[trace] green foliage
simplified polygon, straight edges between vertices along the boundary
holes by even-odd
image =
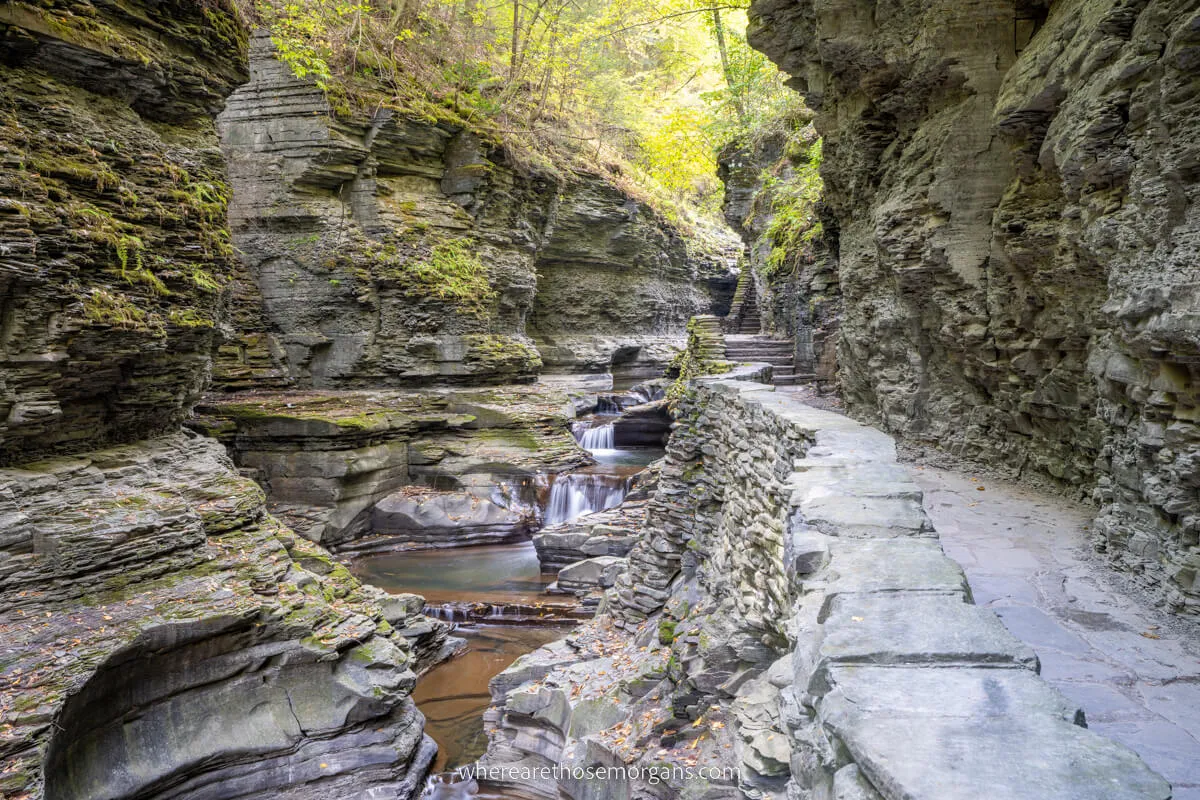
[[[478,254],[476,241],[464,238],[438,242],[431,247],[416,243],[362,241],[359,245],[368,252],[375,265],[371,270],[355,270],[351,273],[360,280],[367,281],[377,279],[397,282],[411,298],[434,298],[452,304],[460,314],[482,318],[487,316],[498,297],[491,285],[488,272]],[[341,280],[335,277],[329,282],[336,287]]]
[[[466,312],[481,316],[487,313],[496,299],[496,294],[489,283],[488,274],[477,253],[475,243],[467,239],[445,241],[434,246],[428,261],[418,260],[412,263],[410,272],[420,286],[423,294],[430,295],[453,302]]]
[[[115,243],[114,247],[119,266],[118,274],[126,283],[147,285],[154,294],[165,296],[172,294],[163,281],[146,266],[144,256],[145,245],[140,238],[130,235],[121,235]]]
[[[201,290],[210,293],[216,293],[220,291],[222,287],[221,283],[207,271],[194,265],[190,270],[189,278],[194,285]]]
[[[136,306],[131,300],[123,295],[100,288],[94,288],[83,300],[84,317],[92,323],[139,331],[155,330],[161,332],[161,321],[155,314],[149,313]]]
[[[310,79],[327,92],[334,114],[371,116],[381,108],[394,108],[409,116],[463,125],[506,147],[509,159],[518,166],[563,177],[575,169],[602,174],[685,230],[718,219],[721,187],[714,177],[715,155],[721,144],[775,113],[773,108],[789,96],[775,68],[745,42],[745,1],[717,6],[706,0],[523,0],[490,4],[465,0],[241,0],[271,31],[280,58],[300,77]]]
[[[687,394],[689,381],[697,377],[728,372],[734,366],[729,362],[711,358],[707,354],[715,344],[696,323],[696,318],[692,318],[688,324],[688,341],[686,349],[672,360],[669,370],[676,373],[676,378],[666,392],[666,397],[670,406],[675,407]]]
[[[337,39],[341,35],[349,35],[354,27],[361,29],[363,16],[372,14],[369,4],[337,0],[317,0],[309,2],[269,2],[262,0],[256,3],[256,10],[270,28],[278,58],[289,66],[296,77],[312,79],[322,90],[327,91],[333,86],[334,66],[345,44]]]
[[[187,328],[214,328],[215,324],[214,320],[195,309],[189,308],[183,309],[171,309],[168,313],[168,320],[176,326]]]
[[[539,351],[529,344],[513,336],[486,334],[468,334],[464,338],[468,345],[465,361],[485,366],[486,371],[505,371],[516,372],[535,371],[541,368],[542,364]]]
[[[823,192],[823,182],[819,173],[822,156],[822,143],[819,139],[808,148],[805,160],[795,167],[794,174],[786,181],[768,175],[764,181],[764,193],[769,193],[771,217],[766,232],[772,248],[766,261],[766,276],[770,277],[783,271],[788,263],[790,255],[803,245],[809,245],[824,232],[815,210]]]

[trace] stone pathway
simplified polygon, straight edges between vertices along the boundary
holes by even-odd
[[[924,467],[912,467],[914,477],[925,493],[925,506],[939,532],[945,552],[965,568],[977,603],[997,611],[1012,633],[1036,649],[1046,679],[1085,710],[1089,728],[1129,746],[1174,785],[1174,800],[1200,800],[1200,626],[1171,618],[1142,602],[1092,553],[1088,540],[1089,509],[1013,484]]]

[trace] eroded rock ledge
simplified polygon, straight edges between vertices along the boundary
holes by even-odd
[[[494,680],[488,767],[640,767],[642,776],[526,783],[523,790],[582,799],[621,796],[844,798],[941,800],[978,797],[982,786],[990,798],[1169,798],[1171,788],[1126,748],[1086,731],[1081,711],[1038,678],[1035,653],[1011,636],[993,613],[974,606],[962,570],[944,555],[922,507],[921,492],[897,463],[892,438],[836,414],[815,410],[756,382],[704,378],[684,400],[644,529],[602,614],[571,636],[519,660]],[[729,771],[688,778],[684,768],[740,768],[740,779]]]
[[[359,582],[325,553],[266,515],[261,489],[235,473],[220,444],[211,439],[177,435],[0,471],[0,516],[6,529],[0,552],[0,612],[3,616],[0,752],[0,791],[9,796],[72,800],[99,797],[224,798],[356,796],[375,785],[395,786],[404,798],[422,778],[435,751],[409,695],[415,681],[412,645],[425,657],[438,651],[448,632],[424,625],[420,602],[401,605]]]
[[[537,385],[477,389],[279,392],[212,396],[200,405],[191,426],[226,443],[236,464],[266,490],[271,510],[304,537],[332,548],[362,550],[496,542],[526,537],[534,526],[534,513],[547,488],[544,476],[592,463],[570,433],[569,423],[574,414],[566,394],[549,387]],[[378,504],[396,493],[394,500],[377,509]]]

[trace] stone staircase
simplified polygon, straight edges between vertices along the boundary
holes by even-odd
[[[750,283],[743,302],[742,312],[736,334],[761,334],[761,318],[753,283]]]
[[[772,366],[772,384],[779,386],[789,386],[794,385],[807,376],[799,376],[795,373],[794,360],[795,343],[790,340],[782,340],[756,334],[726,334],[725,339],[725,357],[729,361],[766,363]]]

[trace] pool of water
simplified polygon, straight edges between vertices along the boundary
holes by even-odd
[[[546,601],[545,589],[555,576],[542,574],[533,543],[526,543],[387,553],[356,560],[350,569],[364,582],[394,593],[410,592],[424,596],[429,606],[453,602],[474,602],[504,604],[532,604]]]
[[[440,745],[434,772],[442,772],[474,762],[485,752],[487,743],[482,717],[490,703],[488,681],[510,665],[520,656],[566,635],[569,629],[559,626],[498,626],[461,627],[455,634],[468,640],[468,652],[436,667],[418,681],[413,697],[426,717],[426,731]]]
[[[644,467],[663,456],[665,451],[657,448],[637,448],[635,449],[599,449],[589,451],[597,462],[596,466],[590,468],[594,470],[608,466],[621,467]]]
[[[419,679],[413,697],[426,718],[426,732],[439,744],[439,753],[433,768],[434,776],[422,797],[428,800],[461,800],[465,798],[517,798],[512,789],[477,787],[472,780],[459,780],[452,770],[471,764],[486,751],[487,740],[482,718],[491,701],[487,683],[522,655],[566,635],[571,629],[561,624],[543,624],[536,621],[532,624],[473,624],[458,627],[454,634],[468,640],[467,651],[433,669]],[[533,543],[525,543],[383,553],[355,560],[350,567],[361,580],[393,593],[415,593],[424,596],[429,607],[481,603],[493,606],[539,606],[548,600],[545,590],[555,575],[542,573]],[[624,489],[631,476],[664,454],[660,448],[591,450],[598,463],[574,472],[572,476],[556,476],[551,483],[551,496],[558,481],[561,492],[569,481],[586,485],[611,483]]]

